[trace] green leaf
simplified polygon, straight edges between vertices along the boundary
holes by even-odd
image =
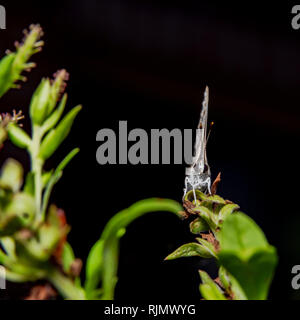
[[[230,279],[228,274],[223,266],[222,265],[219,269],[218,274],[220,280],[224,288],[227,292],[230,290],[231,282],[230,284]]]
[[[196,219],[191,222],[189,228],[190,226],[190,232],[194,234],[200,234],[202,232],[210,230],[208,225],[202,218],[198,217]]]
[[[35,191],[34,184],[34,173],[32,172],[28,172],[26,176],[24,187],[24,192],[25,192],[31,195],[34,195],[34,189]]]
[[[16,124],[14,123],[10,123],[7,128],[9,138],[15,145],[21,148],[29,148],[31,144],[31,140],[27,133]]]
[[[257,225],[252,219],[243,213],[240,212],[235,214],[228,217],[224,222],[222,230],[219,233],[219,239],[222,250],[228,250],[240,254],[247,259],[247,255],[252,254],[252,252],[258,248],[268,248],[269,245],[265,236],[261,229]]]
[[[96,289],[97,286],[100,281],[102,276],[103,256],[104,241],[103,239],[99,239],[92,247],[89,253],[86,263],[86,278],[85,287],[86,291],[90,292]]]
[[[273,246],[269,245],[262,231],[251,218],[242,213],[237,213],[230,216],[224,221],[223,226],[219,233],[220,249],[218,255],[220,262],[226,269],[237,281],[248,299],[253,300],[261,300],[266,299],[271,281],[273,277],[275,267],[277,263],[277,257],[276,250]]]
[[[226,299],[220,287],[211,279],[207,273],[203,271],[199,271],[200,276],[202,281],[202,283],[199,288],[202,296],[205,300],[226,300]]]
[[[10,88],[11,84],[11,73],[12,67],[15,57],[15,53],[11,53],[1,59],[0,64],[0,97],[2,97],[5,92]]]
[[[42,182],[43,188],[47,185],[53,175],[53,172],[55,171],[51,170],[50,171],[44,172],[42,175]]]
[[[46,212],[50,197],[52,190],[54,186],[58,181],[61,177],[64,169],[68,163],[72,160],[75,155],[79,152],[79,148],[75,148],[63,159],[56,169],[51,175],[49,180],[46,186],[43,198],[42,211],[42,215],[44,216]]]
[[[66,157],[62,160],[56,169],[54,173],[54,175],[55,175],[61,171],[63,171],[68,164],[80,150],[79,148],[75,148],[70,152],[68,153]]]
[[[9,189],[15,192],[19,191],[23,182],[23,168],[21,164],[17,161],[13,159],[8,159],[4,164],[1,172],[0,181],[0,187],[2,188]]]
[[[227,202],[224,199],[217,195],[210,195],[212,196],[207,196],[207,199],[206,197],[205,201],[209,201],[217,204],[224,204]]]
[[[64,140],[67,136],[71,128],[76,116],[81,109],[81,106],[77,106],[70,111],[61,121],[56,128],[51,130],[46,136],[42,142],[39,155],[41,158],[45,160],[49,158],[56,150]]]
[[[204,193],[199,190],[195,190],[196,197],[197,199],[202,201],[207,200],[208,196],[204,194]],[[194,200],[194,195],[193,190],[191,190],[187,192],[184,198],[185,201],[188,201],[186,200],[193,202]]]
[[[211,258],[212,256],[211,252],[201,245],[196,243],[188,243],[183,245],[177,249],[172,253],[165,258],[165,260],[171,260],[184,257],[198,256],[204,258]]]
[[[207,223],[211,230],[215,230],[217,226],[215,217],[213,212],[206,207],[201,205],[200,206],[196,206],[193,210],[195,212]]]
[[[217,254],[215,249],[212,243],[211,243],[204,239],[200,238],[196,238],[197,241],[204,247],[206,251],[210,253],[211,257],[217,258]]]
[[[226,205],[222,207],[222,208],[219,212],[219,222],[222,221],[223,221],[235,211],[239,209],[239,206],[236,204],[226,204]]]
[[[75,259],[75,256],[73,250],[71,246],[68,242],[65,242],[62,253],[62,262],[63,270],[67,273],[69,272],[72,264]]]
[[[64,110],[66,104],[67,98],[67,94],[64,94],[64,95],[58,106],[58,107],[46,120],[43,125],[42,131],[45,132],[46,132],[55,126],[59,120]]]

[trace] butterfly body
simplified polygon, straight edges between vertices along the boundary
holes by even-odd
[[[188,168],[186,170],[184,197],[188,191],[193,190],[195,201],[196,199],[195,190],[199,190],[205,193],[211,193],[210,189],[211,185],[211,177],[210,168],[208,164],[206,152],[207,136],[207,126],[208,104],[208,96],[209,94],[208,87],[206,87],[203,100],[199,123],[197,129],[195,147],[193,160],[192,165]]]

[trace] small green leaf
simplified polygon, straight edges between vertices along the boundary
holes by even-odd
[[[216,221],[214,215],[214,213],[206,207],[201,205],[200,206],[196,206],[193,210],[195,212],[207,223],[210,228],[210,229],[215,230],[217,226]]]
[[[46,136],[42,142],[39,155],[41,158],[45,160],[49,158],[56,150],[64,140],[67,136],[71,128],[75,118],[78,113],[81,109],[81,106],[77,106],[70,111],[61,121],[56,128],[51,130]]]
[[[73,158],[79,151],[79,148],[75,148],[63,159],[54,172],[53,174],[51,170],[51,175],[49,179],[45,188],[44,197],[43,195],[42,213],[43,217],[45,215],[50,197],[53,188],[56,183],[58,182],[62,175],[63,171],[66,166]],[[43,182],[46,183],[46,181]]]
[[[207,247],[205,247],[197,243],[188,243],[183,245],[177,249],[172,253],[165,258],[165,260],[171,260],[184,257],[198,256],[204,258],[210,258],[214,256],[211,250],[207,249]]]
[[[95,289],[97,285],[100,281],[102,274],[101,272],[102,270],[103,255],[104,241],[103,239],[99,239],[93,246],[90,251],[86,262],[86,278],[85,287],[86,291],[91,291]]]
[[[217,195],[210,195],[212,196],[207,196],[206,201],[208,201],[219,204],[226,204],[226,203],[224,199]]]
[[[200,276],[202,281],[202,283],[199,288],[202,296],[205,300],[226,300],[226,299],[220,287],[211,279],[207,273],[203,271],[199,271]]]
[[[219,269],[218,274],[220,280],[225,290],[228,291],[230,290],[231,282],[230,284],[230,279],[228,274],[223,266],[222,265]]]
[[[198,217],[196,219],[191,222],[189,228],[190,226],[190,232],[194,234],[200,234],[202,232],[210,230],[208,225],[202,218]]]
[[[199,190],[195,190],[196,197],[197,199],[202,201],[207,200],[207,198],[208,196],[204,194],[204,193]],[[187,192],[184,198],[185,201],[188,201],[186,200],[193,202],[194,200],[194,194],[193,190],[191,190]]]
[[[62,253],[62,262],[63,270],[67,273],[69,272],[72,264],[75,259],[75,256],[73,250],[71,246],[68,242],[65,242]]]
[[[12,67],[15,57],[15,53],[11,53],[1,59],[0,64],[0,97],[9,89],[12,83],[11,84],[11,79]]]
[[[58,107],[46,120],[43,125],[43,132],[46,132],[55,126],[59,120],[64,110],[66,104],[67,98],[67,94],[64,94],[64,95],[58,106]]]
[[[68,153],[66,157],[62,160],[58,166],[55,171],[55,175],[56,174],[61,171],[63,171],[68,164],[74,157],[75,155],[79,153],[80,149],[79,148],[75,148],[70,152]]]
[[[1,172],[0,181],[0,187],[7,189],[9,189],[15,192],[19,191],[23,182],[23,168],[21,164],[17,161],[13,159],[8,159],[4,164]]]
[[[235,211],[239,209],[239,206],[236,204],[226,204],[226,205],[222,207],[222,208],[219,212],[219,222],[222,221],[223,221]]]
[[[34,173],[32,172],[28,172],[26,176],[24,187],[24,192],[25,192],[31,195],[34,195],[35,188],[34,187]]]
[[[210,253],[211,257],[217,258],[217,254],[215,249],[212,243],[211,243],[204,239],[200,238],[196,238],[197,241],[204,247],[206,251]]]
[[[31,140],[27,133],[16,124],[14,123],[10,123],[7,128],[8,132],[8,135],[11,141],[17,146],[21,148],[29,148],[29,147],[31,144]]]
[[[44,172],[42,175],[42,182],[43,188],[46,186],[53,175],[53,170],[49,170],[51,171]]]

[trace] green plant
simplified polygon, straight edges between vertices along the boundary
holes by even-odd
[[[190,224],[190,231],[200,236],[196,238],[196,242],[186,244],[182,246],[169,255],[165,260],[170,260],[182,257],[198,256],[204,258],[211,258],[215,259],[219,266],[219,276],[213,281],[205,271],[199,271],[202,282],[200,285],[200,291],[203,298],[207,300],[224,300],[228,299],[241,300],[261,300],[266,299],[277,261],[276,249],[268,243],[263,232],[250,217],[239,211],[239,206],[216,195],[206,195],[198,190],[196,193],[197,198],[195,202],[193,198],[193,191],[187,193],[183,201],[185,209],[187,214],[195,217]]]
[[[100,238],[91,249],[86,264],[85,281],[82,286],[80,275],[82,261],[75,257],[72,247],[66,240],[69,230],[63,210],[49,204],[51,193],[55,185],[60,179],[66,166],[80,150],[76,148],[68,153],[55,170],[45,171],[44,164],[54,153],[68,135],[81,106],[74,107],[63,117],[68,95],[63,93],[68,75],[64,69],[56,73],[53,80],[43,79],[34,93],[29,108],[32,128],[30,136],[19,125],[23,117],[21,113],[2,114],[0,118],[0,147],[8,137],[17,146],[26,150],[30,156],[31,168],[24,177],[24,170],[21,164],[13,159],[8,159],[3,165],[0,176],[0,264],[4,266],[8,280],[19,282],[43,280],[50,282],[65,299],[113,299],[117,279],[119,248],[119,241],[132,221],[149,212],[171,211],[180,217],[193,217],[190,227],[191,232],[198,235],[197,242],[185,244],[168,256],[166,260],[193,256],[215,259],[219,266],[219,276],[214,281],[205,271],[200,271],[201,280],[200,291],[204,299],[211,300],[240,299],[266,299],[278,257],[275,248],[269,245],[263,233],[253,220],[239,211],[239,206],[215,194],[218,177],[213,185],[213,195],[208,195],[196,190],[197,199],[193,200],[193,192],[188,192],[183,200],[183,207],[173,200],[153,198],[140,201],[116,214],[105,227]],[[32,55],[40,50],[43,43],[40,39],[43,30],[38,26],[31,26],[22,43],[17,45],[16,52],[9,52],[0,62],[0,97],[10,89],[18,87],[17,81],[26,81],[22,73],[35,65],[28,60]]]
[[[24,179],[24,171],[22,165],[14,159],[8,159],[4,164],[1,171],[0,181],[0,264],[5,267],[7,280],[18,282],[24,282],[40,280],[48,280],[65,299],[113,299],[117,277],[119,241],[131,221],[148,212],[161,211],[169,211],[177,214],[182,208],[177,202],[171,200],[154,198],[141,201],[115,215],[106,226],[100,238],[92,248],[87,260],[85,285],[81,285],[81,281],[79,277],[82,265],[81,260],[76,259],[71,245],[67,241],[67,235],[69,230],[63,210],[49,204],[50,196],[53,188],[62,176],[65,167],[79,151],[76,147],[69,153],[54,170],[44,171],[44,164],[54,153],[68,135],[81,106],[75,107],[64,116],[63,115],[67,100],[67,94],[62,95],[68,75],[64,69],[56,73],[53,80],[43,79],[34,93],[31,100],[29,109],[32,128],[30,137],[20,126],[19,122],[23,117],[20,113],[2,114],[0,120],[0,146],[8,138],[18,147],[25,149],[29,154],[31,162],[31,168]],[[29,58],[41,48],[43,42],[39,40],[42,34],[40,26],[31,26],[29,32],[25,32],[25,37],[22,44],[17,44],[17,52],[9,53],[0,61],[0,97],[11,88],[20,87],[15,82],[26,79],[21,75],[24,70],[31,68],[35,65],[28,62]]]

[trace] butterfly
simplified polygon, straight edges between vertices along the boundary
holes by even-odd
[[[204,98],[202,104],[202,108],[199,121],[196,132],[196,139],[194,147],[194,156],[192,160],[192,165],[188,168],[186,168],[185,186],[184,191],[184,197],[189,190],[193,190],[194,198],[196,202],[196,194],[195,190],[199,190],[205,193],[211,194],[211,175],[210,168],[208,164],[206,152],[207,138],[207,125],[208,113],[209,91],[208,87],[206,86],[204,94]]]

